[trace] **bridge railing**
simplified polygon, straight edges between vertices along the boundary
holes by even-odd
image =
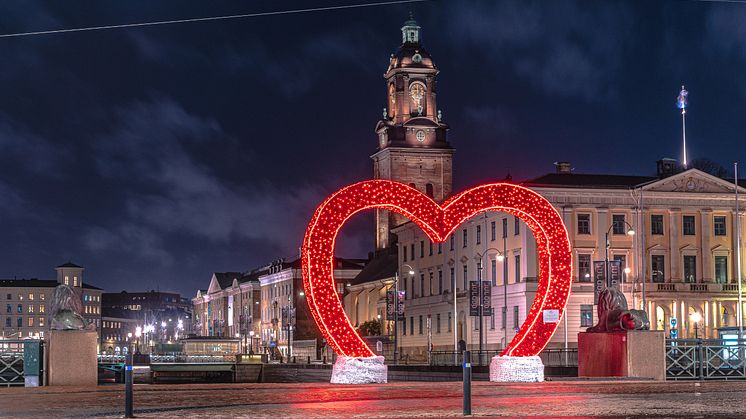
[[[158,354],[151,354],[149,357],[150,363],[236,363],[236,355],[197,355],[175,354],[164,355]],[[125,355],[107,354],[98,354],[98,362],[101,364],[123,364],[125,359]]]

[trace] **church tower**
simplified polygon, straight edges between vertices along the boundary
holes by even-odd
[[[422,47],[420,25],[410,16],[402,28],[402,44],[396,53],[391,56],[389,66],[384,76],[386,82],[388,105],[376,127],[378,138],[378,150],[372,157],[374,164],[374,178],[397,181],[414,187],[440,203],[452,193],[452,149],[446,138],[448,127],[442,120],[442,115],[436,104],[436,79],[438,72],[429,53]],[[376,210],[376,248],[380,250],[390,247],[392,240],[390,233],[391,228],[408,221],[405,217],[383,210]]]

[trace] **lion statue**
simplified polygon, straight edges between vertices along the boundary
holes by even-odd
[[[598,310],[598,324],[587,329],[587,332],[610,332],[630,330],[649,330],[650,325],[648,317],[646,312],[641,310],[629,310],[626,298],[622,292],[615,287],[604,288],[599,295]]]
[[[82,305],[80,297],[73,287],[68,285],[62,284],[56,287],[53,294],[50,327],[53,330],[89,330],[96,327],[92,324],[88,323],[81,315],[82,309]]]

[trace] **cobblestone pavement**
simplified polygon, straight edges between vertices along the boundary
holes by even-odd
[[[280,384],[233,384],[135,385],[135,413],[137,417],[210,418],[214,417],[329,418],[389,418],[462,417],[462,388],[460,382],[409,382],[380,385]],[[622,381],[593,381],[574,380],[527,384],[501,384],[478,382],[473,383],[473,416],[614,417],[746,417],[746,382],[689,382],[665,383]],[[107,385],[93,388],[0,388],[0,417],[121,417],[123,410],[123,385]]]

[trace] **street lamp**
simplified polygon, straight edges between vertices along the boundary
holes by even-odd
[[[615,224],[613,221],[610,226],[607,230],[605,234],[605,264],[606,286],[610,288],[609,265],[609,260],[608,255],[610,246],[609,235]],[[629,236],[635,236],[635,231],[631,224],[626,221],[622,221],[626,227],[630,228],[626,230],[625,234]],[[627,269],[625,269],[625,273],[628,273]]]
[[[487,249],[481,254],[477,253],[475,257],[478,262],[478,279],[479,301],[479,352],[480,366],[481,364],[481,359],[483,348],[483,338],[484,334],[483,332],[484,326],[483,322],[484,312],[483,288],[482,284],[483,280],[482,272],[483,268],[483,258],[490,250],[494,250],[496,253],[496,261],[504,261],[504,253],[493,247]],[[506,301],[507,299],[507,288],[504,290]],[[507,301],[506,302],[506,308],[507,306]]]
[[[253,340],[255,332],[252,330],[250,330],[249,333],[250,338],[249,353],[251,355],[253,355]]]
[[[691,313],[690,316],[690,320],[695,323],[694,324],[695,334],[695,339],[698,339],[698,324],[701,320],[701,316],[700,313],[695,311],[696,312]]]
[[[394,301],[394,358],[396,363],[398,363],[398,356],[399,352],[398,343],[398,332],[399,310],[399,270],[398,268],[395,274]],[[411,265],[407,264],[403,264],[401,268],[408,268],[407,272],[410,278],[415,274],[415,270]]]

